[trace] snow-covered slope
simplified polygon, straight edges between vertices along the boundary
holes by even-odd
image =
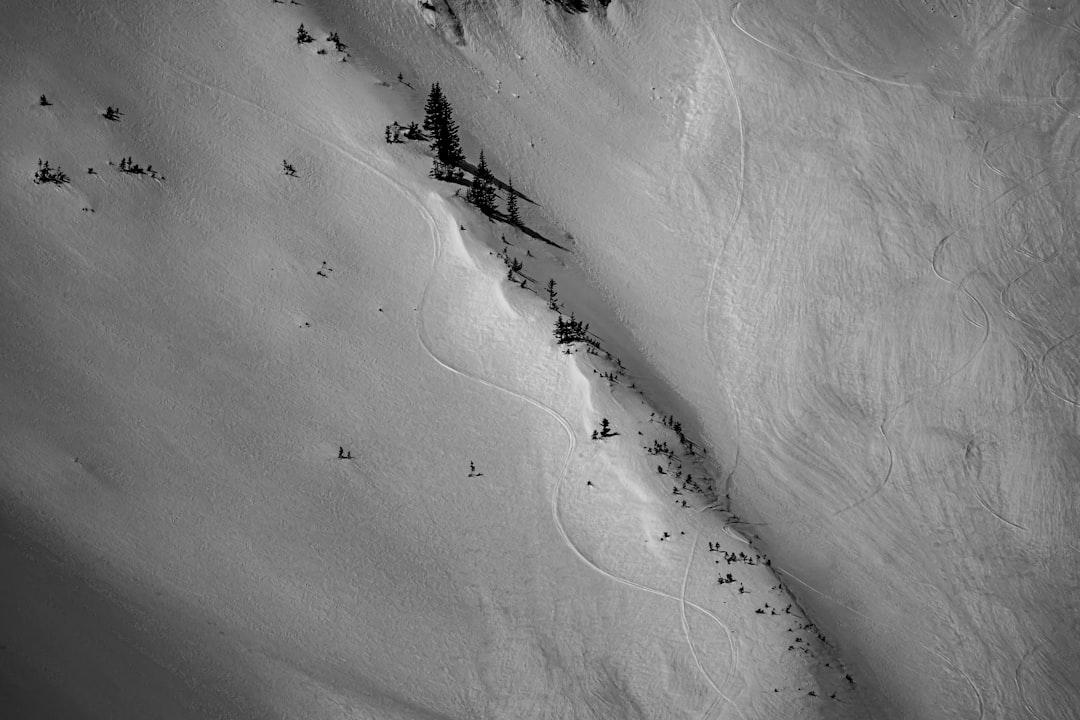
[[[652,362],[692,406],[714,449],[735,472],[730,490],[736,507],[854,666],[882,717],[1071,717],[1080,706],[1078,628],[1077,337],[1077,288],[1075,144],[1080,87],[1070,49],[1080,31],[1077,3],[869,2],[622,2],[600,14],[566,16],[538,2],[453,3],[463,43],[447,43],[408,2],[372,3],[395,18],[374,28],[368,40],[394,64],[443,82],[483,144],[578,241],[577,248]],[[334,19],[356,16],[348,10],[325,8]]]
[[[321,6],[279,3],[18,2],[5,8],[0,153],[2,211],[0,361],[0,564],[7,589],[0,604],[0,698],[6,717],[643,718],[861,717],[860,698],[839,662],[766,563],[691,480],[719,470],[688,450],[659,416],[690,406],[671,397],[566,252],[476,215],[445,185],[429,180],[423,146],[382,142],[386,123],[419,119],[425,78],[371,41],[409,26],[432,51],[448,47],[409,5]],[[605,351],[560,353],[540,285],[557,277],[561,302],[589,319]],[[31,182],[39,158],[69,173],[72,183],[59,186]],[[526,288],[507,282],[499,254],[525,261]],[[528,224],[569,244],[539,208],[528,207]],[[301,21],[316,35],[309,46],[293,42]],[[324,39],[335,29],[350,47],[345,56]],[[154,173],[122,173],[118,163],[127,158]],[[619,434],[590,440],[604,417]]]
[[[22,716],[697,717],[1069,718],[1079,706],[1077,352],[1074,141],[1080,85],[1068,51],[1080,30],[1076,5],[865,0],[815,3],[614,0],[603,12],[569,15],[539,1],[103,2],[80,7],[20,0],[5,10],[1,123],[0,410],[4,574],[22,580],[4,599],[1,697]],[[454,105],[470,158],[483,146],[494,169],[538,203],[522,205],[526,223],[574,250],[572,255],[485,222],[431,180],[420,147],[381,142],[386,122],[418,120],[425,89],[438,80]],[[652,419],[646,399],[706,442],[733,501],[753,550],[696,494],[677,496],[640,445],[677,439]],[[592,373],[615,370],[599,356],[558,354],[542,299],[503,281],[502,250],[523,261],[535,292],[548,276],[631,372],[614,386]],[[717,584],[738,551],[767,555],[847,666],[809,635],[768,568],[734,562],[738,584]],[[61,166],[74,181],[61,189],[29,182],[39,157]],[[107,166],[125,156],[164,175],[160,180]],[[587,439],[603,416],[623,434],[601,443]],[[346,63],[324,38],[333,30],[350,46]],[[317,36],[312,46],[292,42],[301,21]],[[110,104],[125,112],[117,124],[100,117]]]

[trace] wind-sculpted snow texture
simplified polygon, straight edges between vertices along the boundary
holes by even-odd
[[[1080,37],[1077,3],[884,1],[612,2],[605,16],[567,16],[525,3],[454,4],[472,42],[466,50],[420,40],[408,21],[371,37],[374,45],[429,74],[441,71],[443,88],[463,99],[463,117],[486,147],[577,240],[577,248],[656,368],[690,401],[717,455],[736,468],[730,488],[734,505],[863,680],[865,696],[882,718],[1067,718],[1080,706],[1080,619],[1074,588],[1080,586],[1077,409],[1080,399],[1080,279],[1075,239],[1080,82],[1071,49]]]
[[[5,9],[0,147],[0,475],[3,575],[21,580],[0,604],[0,676],[16,713],[26,717],[733,718],[1072,718],[1080,704],[1080,529],[1080,328],[1076,239],[1080,80],[1070,51],[1080,37],[1077,3],[848,0],[612,1],[604,11],[570,15],[542,2],[104,0],[80,4],[19,0]],[[422,145],[383,143],[383,127],[421,119],[424,91],[436,81],[452,101],[466,152],[524,191],[523,218],[573,249],[566,253],[478,216],[427,173]],[[675,470],[641,448],[673,436],[652,412],[675,412],[710,454],[693,472],[712,472],[738,518],[671,484]],[[621,382],[601,380],[602,356],[560,354],[539,285],[558,276],[561,297],[632,370]],[[524,262],[533,285],[509,284],[495,251]],[[39,158],[71,175],[63,185],[33,183]],[[620,435],[588,439],[603,417]],[[314,41],[295,42],[302,22]]]

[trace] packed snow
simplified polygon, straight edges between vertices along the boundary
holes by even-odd
[[[3,36],[0,397],[1,596],[0,702],[11,717],[596,718],[1070,718],[1080,706],[1077,357],[1074,145],[1080,82],[1068,52],[1080,31],[1076,5],[895,0],[592,3],[584,14],[534,0],[310,2],[109,0],[82,4],[17,0],[6,8]],[[432,180],[426,142],[385,143],[387,124],[419,122],[431,82],[452,101],[470,163],[482,148],[497,177],[521,190],[524,230],[486,219],[463,200],[464,186]],[[557,344],[545,284],[556,279],[560,310],[586,321],[599,346]],[[34,183],[41,159],[71,181]],[[295,42],[301,22],[314,42]]]

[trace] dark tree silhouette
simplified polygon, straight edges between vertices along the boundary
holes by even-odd
[[[39,159],[37,169],[34,176],[34,180],[35,184],[52,183],[58,185],[69,183],[71,179],[58,167],[52,168],[49,163],[50,162]]]
[[[431,139],[431,148],[435,151],[438,162],[450,168],[456,168],[465,160],[461,150],[457,124],[454,121],[452,107],[443,94],[438,83],[434,83],[425,105],[425,115],[423,127]]]
[[[474,205],[485,214],[489,215],[495,210],[495,189],[494,180],[487,165],[483,151],[481,150],[477,169],[471,186],[467,195],[467,200]]]
[[[521,220],[518,207],[517,198],[514,188],[511,175],[508,179],[507,216],[510,223],[516,226],[521,226]]]

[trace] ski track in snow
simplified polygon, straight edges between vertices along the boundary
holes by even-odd
[[[730,10],[729,17],[732,24],[738,31],[755,42],[782,56],[786,57],[800,63],[843,76],[868,80],[894,86],[909,88],[914,86],[907,83],[874,77],[855,70],[843,70],[827,66],[807,59],[801,58],[774,45],[752,34],[738,21],[737,14],[741,2],[735,2]]]
[[[686,594],[686,588],[696,549],[700,536],[700,528],[695,534],[682,580],[679,599],[682,630],[691,654],[696,665],[701,673],[715,692],[718,698],[722,699],[734,708],[741,718],[746,719],[738,705],[725,695],[722,688],[726,687],[738,669],[739,659],[738,647],[729,628],[721,622],[728,638],[731,660],[726,677],[718,688],[702,664],[692,643],[690,630],[686,612],[687,605]],[[715,705],[715,701],[710,706],[703,717],[707,717]]]
[[[1076,21],[1069,25],[1061,25],[1053,22],[1037,14],[1033,11],[1019,4],[1014,0],[1006,0],[1007,4],[1015,9],[1020,11],[1028,15],[1036,21],[1049,26],[1065,30],[1074,33],[1080,33],[1080,27],[1077,26]]]
[[[726,228],[721,237],[719,247],[710,269],[704,306],[702,336],[712,366],[719,376],[720,364],[712,347],[710,317],[718,271],[731,236],[741,214],[746,180],[747,147],[744,118],[739,95],[736,89],[730,65],[725,51],[699,2],[695,0],[695,4],[702,18],[702,22],[712,41],[721,59],[727,84],[733,99],[739,131],[739,169],[737,193],[731,215]],[[734,444],[735,450],[731,468],[724,483],[726,492],[737,468],[740,456],[740,415],[738,407],[730,393],[723,390],[724,383],[718,381],[717,385],[722,391],[732,409],[734,425]],[[695,176],[693,181],[701,185]],[[703,196],[709,196],[703,192]]]
[[[1080,399],[1064,395],[1055,388],[1050,385],[1045,377],[1043,372],[1039,372],[1037,375],[1043,388],[1048,394],[1062,402],[1074,407],[1080,407]],[[1080,331],[1077,331],[1057,341],[1046,350],[1041,357],[1039,363],[1039,370],[1042,370],[1047,358],[1062,345],[1067,342],[1080,335]]]
[[[1046,720],[1035,711],[1026,697],[1021,679],[1021,675],[1024,665],[1032,655],[1040,649],[1046,643],[1040,643],[1027,652],[1018,663],[1014,672],[1015,683],[1021,704],[1027,713],[1037,720]]]
[[[989,96],[953,90],[935,89],[923,84],[908,83],[870,75],[848,65],[832,55],[826,48],[822,48],[830,58],[843,65],[846,69],[831,67],[790,53],[756,36],[746,29],[738,20],[737,15],[741,2],[735,2],[730,12],[731,22],[739,31],[750,39],[776,53],[802,64],[843,76],[891,86],[922,91],[929,91],[944,97],[960,97],[975,100],[992,101],[1020,105],[1038,105],[1058,102],[1059,98],[1048,96],[1016,96],[1001,94],[994,96]]]
[[[888,453],[888,466],[880,484],[867,495],[834,513],[836,517],[874,498],[887,487],[893,473],[895,457],[893,448],[888,436],[888,427],[898,414],[920,397],[942,387],[969,367],[986,345],[992,331],[990,315],[983,303],[964,286],[967,279],[980,272],[982,268],[975,268],[958,282],[942,274],[938,268],[938,260],[948,240],[964,227],[952,231],[942,238],[933,252],[930,263],[934,274],[941,280],[950,284],[974,303],[981,313],[983,334],[968,358],[958,367],[934,385],[908,397],[884,418],[878,429]],[[748,38],[778,54],[804,64],[843,76],[861,79],[885,85],[923,91],[931,89],[924,86],[874,77],[842,63],[845,69],[838,69],[798,57],[755,36],[739,23],[737,13],[741,3],[737,2],[731,7],[730,18],[732,25]],[[981,691],[968,673],[930,648],[924,648],[932,652],[958,672],[970,687],[978,704],[978,718],[982,720],[985,715],[985,704]],[[1001,95],[994,99],[1003,102],[1037,105],[1048,101],[1067,111],[1054,86],[1049,98],[1016,97]],[[864,614],[846,605],[786,570],[777,566],[776,570],[841,607],[870,621]],[[1025,527],[1009,520],[990,507],[977,491],[972,490],[981,507],[998,520],[1013,528],[1027,531]],[[984,144],[981,161],[990,171],[1013,183],[1015,179],[990,163],[988,158],[990,139]],[[946,96],[986,99],[974,94],[955,91],[935,91]],[[1080,406],[1076,400],[1064,397],[1047,387],[1049,393],[1074,406]],[[705,342],[716,367],[716,363],[708,337],[708,314],[706,314]],[[1076,334],[1060,341],[1045,352],[1040,361],[1041,364],[1053,350]],[[708,296],[711,300],[716,264],[710,279]],[[989,203],[995,203],[1019,185],[1015,185]],[[828,56],[835,61],[841,61],[822,46]],[[1015,279],[1000,294],[1003,299]],[[771,523],[738,523],[745,525],[767,525]],[[972,184],[978,186],[968,171],[968,177]],[[965,319],[979,326],[964,314]],[[1025,702],[1025,707],[1031,712],[1030,706]],[[1046,386],[1041,374],[1040,381]],[[821,46],[821,39],[815,36]],[[1019,409],[1020,404],[1010,414]]]
[[[985,266],[979,265],[970,270],[959,282],[943,274],[939,267],[939,261],[947,245],[956,235],[970,227],[970,222],[954,229],[941,238],[930,257],[930,267],[937,278],[951,285],[974,303],[984,318],[981,324],[969,318],[962,308],[960,312],[966,321],[984,330],[983,335],[965,362],[938,382],[907,397],[892,412],[887,414],[879,429],[889,454],[889,464],[882,482],[870,493],[834,513],[834,517],[861,505],[879,494],[887,485],[892,475],[894,460],[894,452],[888,436],[888,425],[905,409],[918,399],[943,387],[970,366],[985,347],[992,331],[990,315],[984,304],[964,286],[967,279],[985,271]],[[984,143],[983,160],[987,167],[1016,184],[1000,193],[981,207],[980,211],[988,209],[1007,196],[1048,171],[1046,167],[1019,182],[986,162],[985,157],[989,144],[1000,134]],[[1068,404],[1080,407],[1080,400],[1067,398],[1048,385],[1040,370],[1050,352],[1077,333],[1063,339],[1046,351],[1032,371],[1048,394]],[[1011,212],[1019,202],[1031,198],[1080,171],[1079,168],[1061,178],[1051,180],[1017,198],[1005,212]],[[1007,519],[989,506],[976,490],[971,491],[981,507],[997,519],[1011,527],[1027,531],[1026,527]],[[999,296],[1003,297],[1006,290],[1020,277],[1030,272],[1030,268],[1019,276],[1008,283]],[[1022,407],[1022,403],[1008,412],[1010,416]],[[1060,249],[1056,249],[1049,257],[1055,257]],[[1000,255],[993,263],[1001,260]],[[1006,314],[1013,315],[1005,308]]]
[[[901,82],[872,76],[847,65],[834,56],[826,46],[822,46],[827,55],[847,69],[839,69],[796,56],[752,34],[739,22],[738,13],[741,2],[734,2],[729,16],[733,26],[748,38],[772,51],[801,63],[843,76],[859,78],[886,85],[918,90],[931,90],[939,95],[975,99],[993,99],[1006,102],[1035,105],[1051,102],[1065,112],[1076,115],[1064,105],[1063,100],[1074,100],[1078,98],[1062,98],[1057,91],[1059,76],[1051,85],[1050,95],[1045,97],[1022,97],[1002,95],[995,98],[988,98],[976,94],[945,90],[935,90],[924,85]],[[982,313],[984,334],[975,349],[963,364],[938,383],[907,398],[885,418],[879,429],[889,454],[889,465],[883,480],[871,493],[836,512],[833,517],[856,507],[873,498],[887,486],[892,474],[894,454],[887,432],[888,426],[902,410],[917,398],[943,386],[969,366],[986,345],[991,331],[990,316],[983,303],[964,287],[965,280],[982,269],[976,268],[958,282],[944,276],[938,269],[937,261],[948,240],[968,226],[964,225],[947,234],[936,247],[931,260],[931,267],[938,278],[952,285],[975,304]],[[988,157],[992,140],[1017,130],[1013,128],[985,141],[981,161],[990,171],[1015,184],[990,202],[986,207],[995,203],[1010,192],[1048,170],[1044,168],[1021,183],[990,163]],[[1080,407],[1080,399],[1068,397],[1048,385],[1043,373],[1035,372],[1040,384],[1048,394],[1069,405]],[[1031,15],[1041,22],[1075,32],[1080,32],[1076,27],[1068,27],[1049,22],[1027,9],[1008,0],[1013,7]],[[992,509],[975,493],[980,505],[996,518],[1013,527],[1027,529],[1004,518]],[[1075,337],[1075,333],[1058,342],[1044,353],[1039,362],[1040,369],[1049,354],[1064,342]],[[1030,197],[1064,178],[1047,183],[1025,197]],[[821,39],[815,34],[815,38],[821,46]],[[755,523],[762,526],[769,523]],[[1015,412],[1022,404],[1010,412]]]
[[[959,674],[971,688],[978,706],[978,720],[983,720],[985,713],[985,703],[981,692],[969,673],[935,649],[926,645],[920,641],[916,641],[923,650],[936,657]],[[857,609],[847,605],[831,595],[815,587],[788,570],[778,566],[774,566],[777,573],[787,576],[808,589],[840,607],[861,618],[868,623],[881,624],[880,620],[872,618]],[[904,665],[909,669],[930,677],[934,676],[930,669],[922,667],[913,667]],[[895,632],[903,633],[903,628],[889,623],[883,623]]]
[[[553,525],[567,548],[587,567],[616,583],[644,592],[679,602],[682,626],[689,651],[705,681],[719,697],[733,706],[740,717],[744,717],[738,705],[723,693],[722,689],[738,670],[738,649],[729,627],[712,612],[695,603],[687,601],[685,597],[686,574],[684,578],[680,596],[623,577],[603,567],[593,560],[571,539],[561,519],[559,507],[559,499],[576,446],[576,439],[570,424],[563,415],[553,408],[530,397],[487,380],[461,368],[456,367],[437,356],[427,338],[423,322],[427,296],[441,252],[434,220],[425,208],[424,214],[430,225],[436,245],[431,274],[425,286],[420,303],[418,337],[421,347],[434,362],[449,372],[468,379],[481,385],[507,394],[546,413],[558,423],[567,437],[568,447],[551,494],[551,514]],[[704,615],[723,630],[728,640],[731,653],[728,676],[719,688],[700,662],[689,633],[686,616],[687,607]],[[687,574],[693,558],[693,548],[687,566]]]

